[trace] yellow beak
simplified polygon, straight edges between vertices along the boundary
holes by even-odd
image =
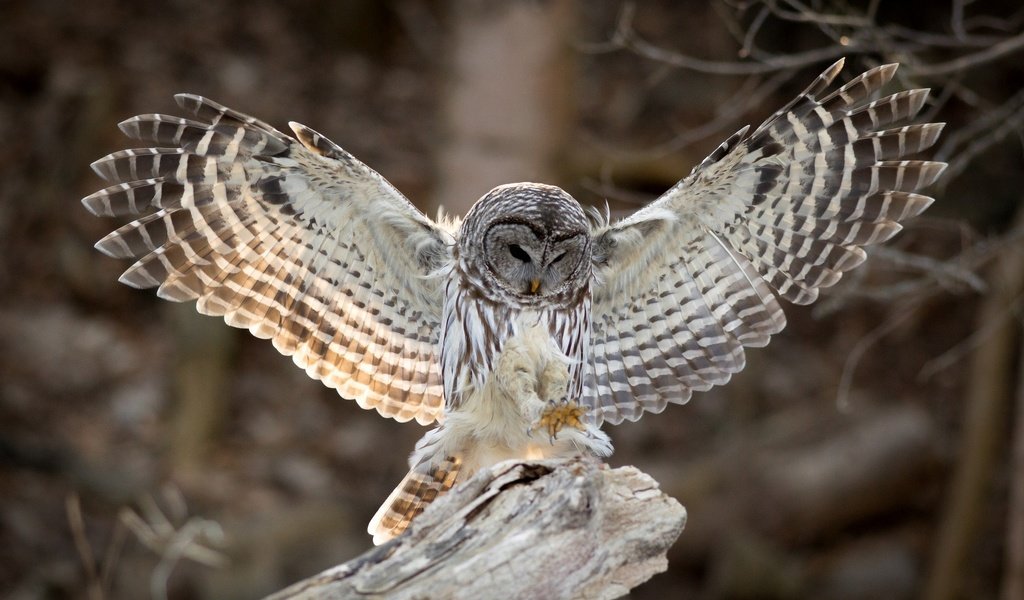
[[[535,279],[530,281],[530,294],[536,294],[541,284],[540,280]]]

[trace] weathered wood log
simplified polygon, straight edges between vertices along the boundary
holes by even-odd
[[[306,600],[314,598],[508,598],[617,598],[667,567],[666,552],[682,531],[687,516],[684,507],[660,490],[657,481],[633,467],[610,468],[594,459],[508,462],[481,471],[434,503],[415,520],[408,533],[348,562],[300,582],[272,596],[268,600]]]

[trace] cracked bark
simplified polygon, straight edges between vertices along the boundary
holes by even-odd
[[[618,598],[667,567],[666,552],[682,531],[687,516],[684,507],[662,492],[654,479],[632,467],[612,469],[593,459],[508,462],[478,472],[474,477],[431,505],[413,524],[409,532],[350,561],[295,584],[268,598],[272,600],[324,598],[477,598],[494,596],[497,591],[504,598]]]

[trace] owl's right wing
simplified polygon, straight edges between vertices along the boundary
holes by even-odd
[[[119,183],[82,199],[85,206],[97,216],[143,215],[97,242],[97,249],[113,257],[139,259],[122,276],[120,281],[137,288],[158,287],[158,296],[175,301],[195,300],[200,313],[223,316],[227,323],[273,341],[275,347],[315,379],[387,417],[430,423],[442,414],[443,394],[435,352],[440,327],[441,283],[438,273],[450,264],[453,239],[449,226],[431,221],[377,173],[310,128],[292,122],[297,140],[262,122],[201,97],[176,95],[178,104],[196,115],[197,121],[162,115],[140,115],[119,125],[128,136],[163,147],[119,151],[95,162],[93,168],[102,178]]]
[[[748,135],[746,127],[726,141],[685,178],[658,199],[623,220],[594,230],[593,360],[585,377],[585,393],[598,421],[636,420],[645,411],[660,412],[668,402],[685,403],[693,393],[724,383],[745,365],[744,347],[764,346],[786,323],[776,295],[800,305],[815,301],[820,288],[831,286],[866,258],[862,246],[887,240],[901,229],[898,221],[920,214],[933,200],[912,192],[937,180],[944,163],[898,159],[932,146],[943,124],[889,126],[913,117],[924,104],[928,90],[908,90],[871,102],[865,101],[892,78],[896,64],[871,69],[830,94],[824,93],[843,65],[841,60],[822,73],[809,88]]]

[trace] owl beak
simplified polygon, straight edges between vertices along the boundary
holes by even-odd
[[[539,289],[541,285],[541,281],[538,279],[534,279],[530,281],[529,288],[530,294],[536,294]]]

